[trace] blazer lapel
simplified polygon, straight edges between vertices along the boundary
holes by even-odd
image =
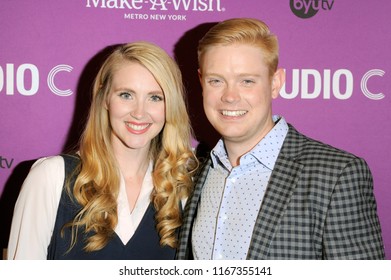
[[[295,161],[295,157],[299,154],[301,149],[304,144],[305,140],[291,125],[289,130],[271,176],[254,228],[253,234],[248,253],[247,259],[267,259],[269,248],[278,227],[280,219],[283,216],[295,188],[303,166]]]

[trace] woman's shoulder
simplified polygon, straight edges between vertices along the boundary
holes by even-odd
[[[64,160],[62,156],[60,155],[55,155],[53,156],[46,156],[38,158],[33,164],[31,168],[33,170],[39,169],[40,170],[56,169],[64,166]]]
[[[51,171],[56,172],[60,171],[63,172],[64,170],[65,161],[69,162],[72,161],[79,162],[80,158],[79,159],[78,155],[72,154],[58,154],[60,155],[47,156],[39,158],[34,162],[31,168],[32,170],[36,169],[40,171],[45,171],[49,172]]]
[[[57,155],[53,156],[47,156],[39,158],[34,162],[27,177],[27,182],[32,180],[38,182],[43,183],[45,182],[48,187],[53,183],[63,182],[64,178],[64,161],[61,155]]]

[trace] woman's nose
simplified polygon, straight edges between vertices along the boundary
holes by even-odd
[[[145,107],[144,103],[140,101],[136,103],[134,108],[132,108],[131,113],[130,111],[131,116],[135,118],[136,119],[140,119],[144,117],[145,113]]]

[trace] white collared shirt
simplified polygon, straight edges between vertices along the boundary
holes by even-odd
[[[41,158],[35,162],[30,171],[23,184],[15,206],[10,235],[7,254],[9,259],[26,259],[30,260],[47,258],[47,249],[52,235],[59,203],[64,183],[64,159],[60,156],[54,156]],[[121,175],[119,196],[118,197],[118,223],[115,231],[124,244],[130,240],[138,226],[150,202],[150,195],[153,189],[152,178],[152,162],[151,162],[146,173],[139,196],[133,211],[130,213],[125,187],[125,181]]]
[[[202,191],[197,214],[193,227],[192,238],[193,253],[195,259],[246,259],[254,227],[273,168],[289,128],[284,118],[275,115],[273,119],[276,124],[270,132],[250,151],[241,157],[239,166],[232,168],[222,140],[219,141],[211,153],[212,164]]]

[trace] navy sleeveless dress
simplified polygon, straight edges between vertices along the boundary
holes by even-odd
[[[70,227],[65,228],[64,233],[64,237],[61,237],[61,232],[63,225],[72,220],[82,207],[72,200],[66,192],[64,183],[63,189],[57,213],[54,229],[48,249],[47,259],[58,259],[79,260],[83,259],[96,260],[156,260],[161,259],[172,260],[175,256],[175,249],[168,246],[162,246],[159,244],[160,238],[156,229],[155,214],[156,212],[152,204],[149,205],[139,225],[134,234],[127,244],[123,244],[120,238],[114,233],[112,238],[104,248],[98,251],[90,252],[85,252],[83,249],[87,237],[80,229],[77,238],[77,242],[71,251],[67,252],[71,239],[71,231]],[[80,161],[78,157],[69,155],[62,155],[65,162],[65,178],[71,174]],[[71,185],[73,186],[77,175],[76,173],[71,180]]]

